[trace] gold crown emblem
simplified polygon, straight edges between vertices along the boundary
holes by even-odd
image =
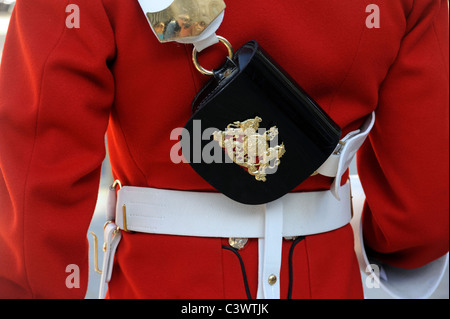
[[[254,176],[256,180],[265,182],[269,170],[276,169],[280,164],[280,159],[285,153],[285,147],[283,143],[270,148],[270,144],[274,144],[278,135],[278,129],[275,125],[268,130],[263,132],[263,134],[259,134],[259,125],[262,120],[258,115],[253,119],[249,119],[242,122],[237,121],[228,125],[224,131],[215,131],[212,136],[226,152],[227,156],[235,163],[246,169],[248,173]]]

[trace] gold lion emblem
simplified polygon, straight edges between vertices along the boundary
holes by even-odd
[[[259,125],[262,119],[257,116],[253,119],[249,119],[242,122],[237,121],[228,125],[224,131],[215,131],[212,136],[226,152],[227,156],[235,163],[246,169],[248,173],[254,176],[256,180],[266,182],[267,169],[273,169],[280,165],[280,159],[285,153],[285,148],[284,144],[278,145],[271,147],[270,146],[278,135],[278,129],[275,125],[262,134],[258,134]]]

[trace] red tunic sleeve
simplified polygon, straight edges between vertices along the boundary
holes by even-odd
[[[368,141],[360,151],[358,159],[358,170],[366,196],[366,203],[363,213],[363,231],[365,244],[373,256],[388,264],[403,268],[413,268],[422,266],[445,254],[448,250],[449,204],[449,147],[448,44],[448,10],[447,1],[415,1],[407,20],[406,28],[396,60],[392,65],[380,89],[375,125]]]
[[[6,41],[0,71],[0,225],[0,298],[65,298],[84,297],[87,286],[88,270],[88,246],[86,234],[97,199],[101,164],[105,155],[104,138],[114,93],[114,81],[108,66],[115,53],[113,32],[100,0],[76,1],[79,11],[68,7],[70,1],[52,0],[35,0],[31,1],[18,1],[12,16]],[[68,275],[77,274],[69,264],[79,268],[80,288],[71,288],[65,285]],[[73,22],[79,18],[79,29]]]

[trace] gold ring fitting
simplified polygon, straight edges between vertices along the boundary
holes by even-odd
[[[214,74],[212,70],[208,70],[204,68],[199,64],[197,56],[198,52],[195,47],[193,48],[192,57],[194,65],[199,72],[205,75],[211,76]],[[234,56],[234,52],[232,47],[229,41],[221,36],[217,36],[218,40],[223,44],[224,44],[228,51],[228,56],[231,60]]]
[[[116,188],[116,186],[119,186],[119,189],[123,188],[122,187],[122,183],[121,185],[120,179],[119,181],[118,179],[114,181],[110,188],[111,188],[111,190]]]

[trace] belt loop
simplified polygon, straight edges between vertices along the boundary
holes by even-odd
[[[122,187],[121,183],[119,180],[115,180],[113,184],[109,187],[108,192],[107,198],[106,215],[106,219],[107,221],[111,221],[115,219],[115,213],[117,196],[116,191],[116,186],[119,186],[119,189],[123,188]]]
[[[337,169],[336,176],[333,182],[330,190],[335,197],[340,201],[341,179],[344,173],[345,173],[359,148],[361,147],[374,125],[375,121],[375,113],[373,112],[367,118],[357,134],[348,138],[340,151],[340,155]]]
[[[266,204],[265,215],[265,233],[264,238],[259,238],[258,244],[259,250],[259,269],[258,273],[259,277],[257,296],[258,299],[280,299],[280,276],[281,260],[282,246],[283,214],[283,202],[279,199],[270,203]]]
[[[122,207],[122,213],[123,223],[123,227],[124,231],[129,232],[127,225],[127,217],[126,204],[123,204]]]
[[[102,270],[97,272],[101,273],[101,277],[99,295],[99,299],[103,299],[105,295],[108,284],[111,278],[114,259],[114,256],[122,235],[119,228],[114,222],[115,218],[116,204],[117,200],[116,187],[122,188],[121,182],[119,180],[115,180],[113,184],[109,187],[107,199],[106,216],[106,222],[104,226],[104,239],[103,250],[104,252]]]
[[[99,299],[103,299],[105,296],[107,285],[111,279],[114,260],[115,253],[118,245],[121,239],[122,235],[119,228],[114,222],[110,222],[105,225],[104,230],[104,255],[100,286],[99,295]]]

